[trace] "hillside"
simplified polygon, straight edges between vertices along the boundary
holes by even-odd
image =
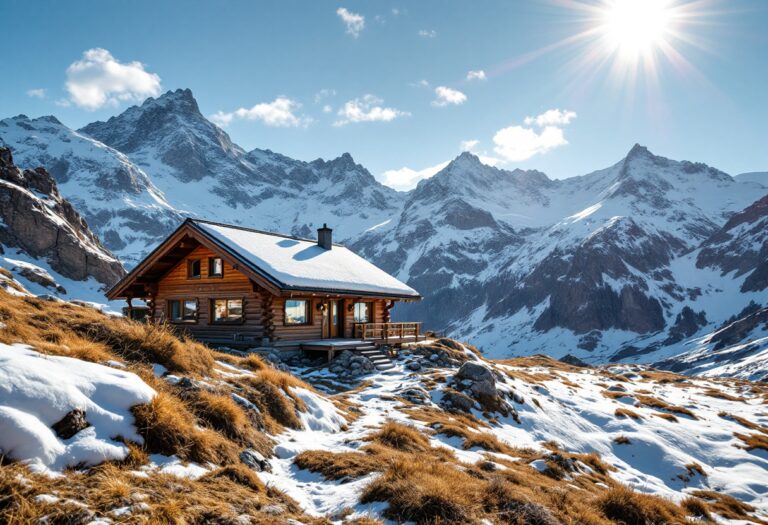
[[[733,379],[695,379],[633,365],[579,367],[540,357],[495,361],[484,360],[473,347],[445,338],[401,350],[394,371],[356,375],[333,373],[327,365],[304,358],[281,362],[217,353],[191,341],[179,340],[164,328],[110,317],[90,308],[0,292],[4,328],[0,334],[0,413],[2,461],[0,468],[0,518],[7,522],[89,523],[95,520],[131,523],[340,523],[366,525],[385,522],[450,523],[685,524],[689,518],[712,522],[767,523],[766,443],[768,390],[762,384]]]
[[[31,118],[20,116],[0,121],[0,138],[26,166],[46,165],[60,184],[62,195],[73,203],[108,247],[130,268],[186,215],[309,237],[322,222],[330,224],[337,239],[423,293],[426,300],[394,309],[394,320],[420,320],[430,329],[473,341],[488,356],[499,358],[544,353],[557,357],[571,353],[591,363],[617,362],[654,363],[690,351],[694,340],[701,339],[752,303],[768,306],[768,290],[759,261],[767,248],[761,229],[765,209],[752,207],[768,190],[761,176],[731,176],[709,165],[664,158],[637,144],[611,167],[557,181],[536,170],[505,170],[484,165],[472,153],[462,153],[438,173],[408,192],[397,192],[381,184],[347,153],[333,160],[300,161],[266,150],[245,151],[203,116],[190,90],[176,90],[146,101],[106,120],[72,131],[53,117]],[[728,224],[737,215],[756,222],[731,233]],[[738,359],[730,352],[722,360]]]

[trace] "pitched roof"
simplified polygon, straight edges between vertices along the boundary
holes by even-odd
[[[330,251],[317,245],[316,241],[202,220],[186,219],[180,226],[122,279],[106,293],[107,298],[140,297],[146,283],[156,280],[174,265],[177,260],[194,247],[183,241],[191,236],[224,256],[228,256],[234,264],[242,264],[242,270],[276,293],[293,291],[350,295],[365,295],[389,298],[420,299],[418,292],[341,245],[335,244]]]
[[[280,289],[291,290],[357,293],[409,298],[420,298],[420,293],[343,246],[336,244],[329,251],[321,247],[315,241],[280,235],[242,227],[190,219],[187,221],[214,242],[247,264],[255,271],[272,281]]]

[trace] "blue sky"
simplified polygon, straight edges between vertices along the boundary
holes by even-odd
[[[0,116],[53,114],[73,128],[114,115],[149,94],[191,87],[204,114],[222,124],[233,140],[245,148],[268,148],[299,159],[331,158],[347,151],[375,175],[403,188],[415,182],[419,174],[386,172],[406,167],[416,171],[442,164],[468,148],[501,167],[537,168],[556,178],[582,174],[615,163],[638,141],[661,155],[705,162],[731,173],[768,170],[768,2],[761,0],[642,0],[661,2],[668,18],[662,46],[644,41],[643,56],[603,34],[609,3],[633,0],[543,0],[376,2],[343,1],[112,2],[92,1],[49,2],[0,0],[0,17],[3,21],[3,80],[0,84]],[[637,75],[616,74],[618,68]],[[618,27],[621,40],[627,28]]]

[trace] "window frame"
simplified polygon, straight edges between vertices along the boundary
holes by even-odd
[[[170,322],[174,324],[197,324],[199,321],[200,306],[198,298],[185,297],[183,298],[170,298],[166,300],[166,304],[167,316]],[[195,302],[195,309],[194,318],[190,318],[188,319],[184,317],[184,308],[187,302]],[[172,314],[172,303],[178,302],[181,315],[181,318],[174,318]]]
[[[283,325],[289,327],[304,326],[308,326],[313,324],[312,308],[312,300],[308,298],[286,298],[283,303]],[[289,301],[303,301],[306,305],[306,321],[302,323],[298,323],[288,322],[287,310],[287,306]]]
[[[353,322],[365,324],[366,323],[373,323],[375,318],[374,315],[374,301],[355,301],[353,304],[352,314],[353,312]],[[367,305],[367,319],[363,321],[357,320],[357,305]]]
[[[192,258],[187,260],[187,279],[202,279],[202,260],[199,258]],[[198,265],[198,274],[193,276],[192,268],[195,263],[199,264]]]
[[[224,275],[224,262],[223,258],[217,256],[208,257],[208,270],[207,274],[208,278],[223,279]],[[219,260],[221,263],[221,273],[216,274],[212,273],[213,263],[214,260]]]
[[[209,308],[209,324],[220,325],[244,324],[246,317],[246,312],[245,310],[247,301],[245,297],[218,297],[209,299],[210,310]],[[226,301],[227,318],[229,313],[229,301],[240,301],[242,313],[237,319],[230,319],[226,318],[221,320],[216,320],[216,301]]]

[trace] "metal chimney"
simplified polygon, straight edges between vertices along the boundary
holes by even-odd
[[[317,242],[319,246],[327,250],[332,250],[332,229],[327,227],[328,226],[324,223],[322,228],[320,228],[316,231],[318,232]]]

